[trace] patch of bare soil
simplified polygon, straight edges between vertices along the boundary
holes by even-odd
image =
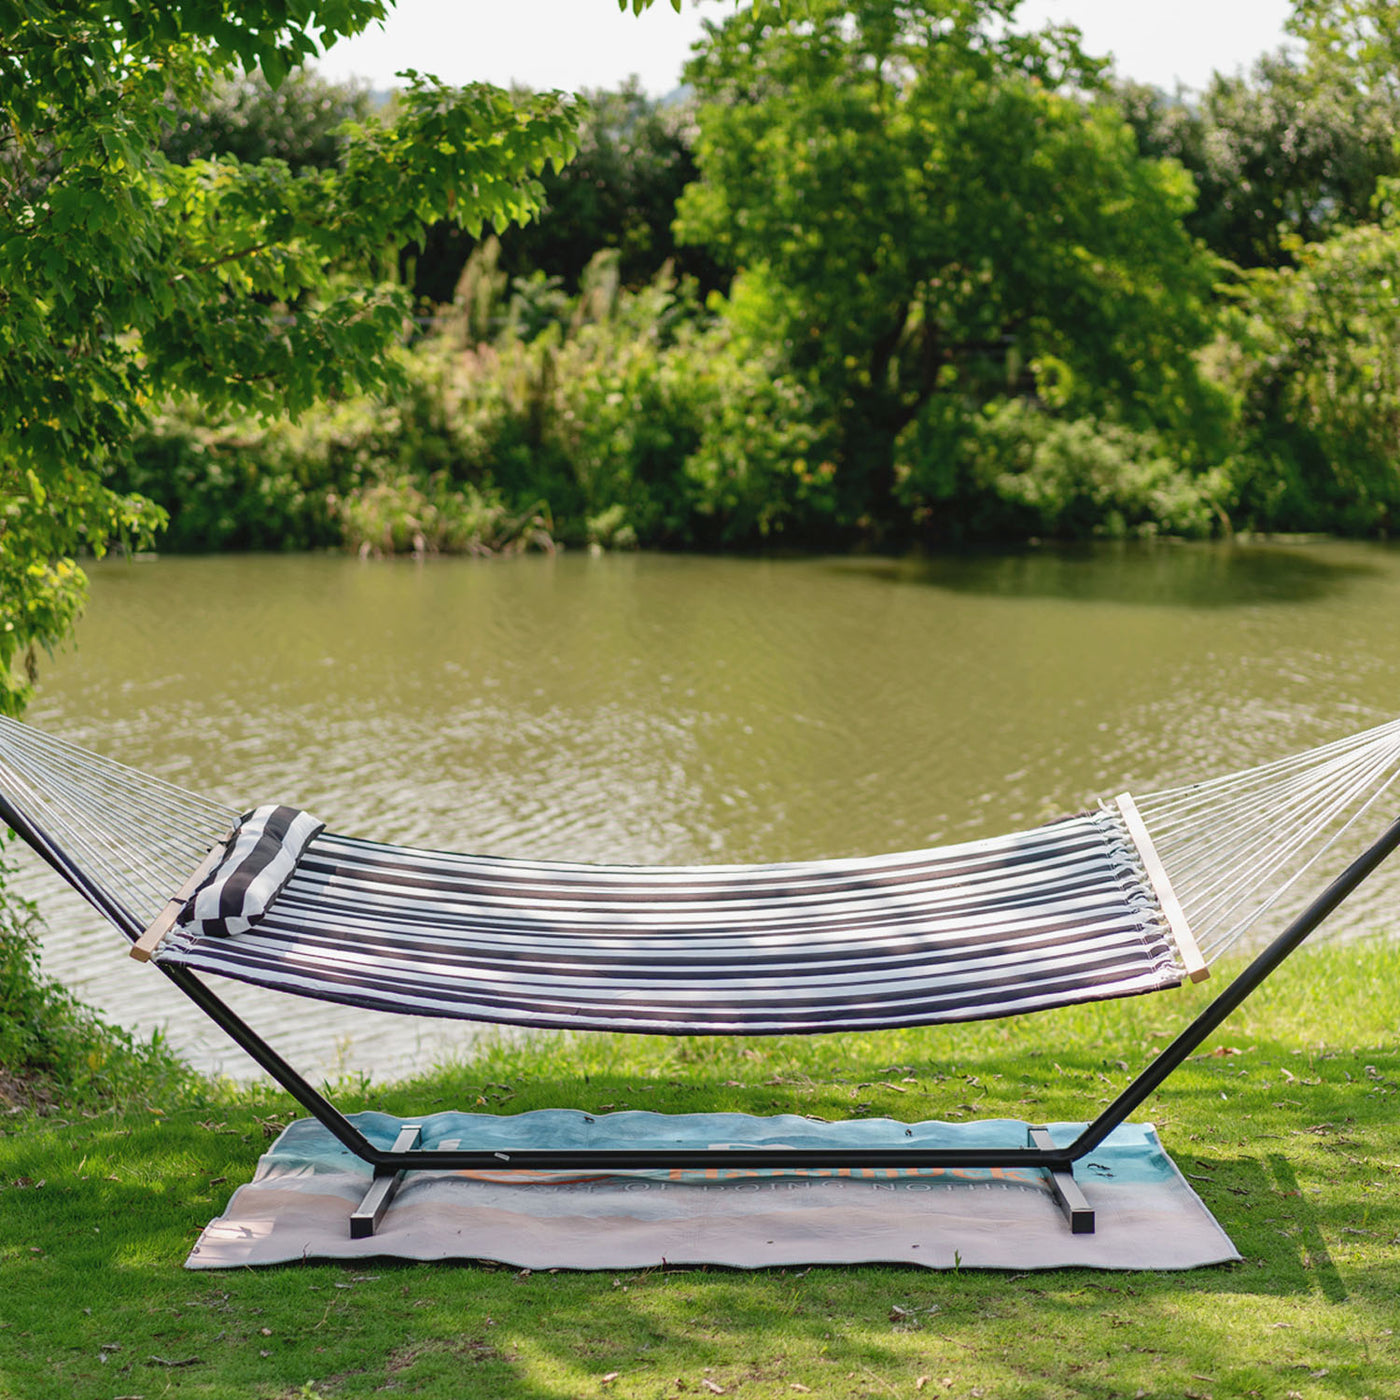
[[[36,1077],[15,1074],[0,1065],[0,1109],[11,1111],[27,1109],[43,1114],[51,1112],[57,1105],[49,1087]]]

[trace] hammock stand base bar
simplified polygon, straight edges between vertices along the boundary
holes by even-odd
[[[407,1174],[406,1168],[392,1164],[375,1168],[373,1182],[350,1217],[350,1239],[372,1238]],[[1046,1179],[1052,1196],[1074,1235],[1095,1233],[1095,1213],[1077,1184],[1072,1167],[1046,1169]],[[814,1152],[812,1165],[868,1167],[881,1164],[874,1159],[879,1155],[867,1150],[834,1158]],[[422,1129],[420,1124],[404,1124],[389,1152],[396,1159],[419,1147]],[[1043,1127],[1029,1127],[1029,1146],[1042,1152],[1053,1154],[1056,1149],[1049,1131]],[[519,1158],[519,1154],[496,1152],[474,1155],[499,1168]],[[589,1165],[596,1160],[598,1153],[570,1153],[569,1161]],[[793,1166],[792,1149],[769,1150],[770,1154],[780,1158],[783,1166]],[[909,1149],[887,1154],[898,1159],[899,1166],[910,1166]],[[701,1159],[693,1159],[690,1165],[713,1166],[713,1153]],[[441,1166],[442,1148],[433,1155]],[[725,1151],[726,1162],[735,1155],[730,1149]]]
[[[725,1149],[724,1161],[732,1165],[744,1165],[748,1160],[761,1158],[766,1165],[785,1167],[903,1167],[940,1165],[946,1151],[898,1149],[882,1153],[868,1149],[845,1154],[787,1149],[752,1149],[748,1154]],[[391,1163],[375,1167],[373,1181],[350,1218],[350,1239],[372,1238],[409,1171],[395,1161],[420,1147],[421,1124],[404,1124],[390,1150]],[[1046,1182],[1073,1235],[1095,1233],[1095,1212],[1084,1196],[1070,1167],[1045,1169]],[[598,1164],[601,1157],[624,1157],[624,1166],[635,1167],[634,1159],[645,1159],[647,1164],[661,1153],[584,1150],[549,1155],[566,1156],[569,1167],[576,1169]],[[541,1154],[496,1152],[469,1154],[472,1166],[505,1168]],[[673,1152],[664,1154],[671,1165],[713,1167],[715,1151]],[[1054,1155],[1057,1149],[1047,1128],[1033,1126],[1028,1129],[1029,1146],[1043,1154]],[[438,1149],[431,1154],[439,1169],[447,1170],[447,1158],[455,1163],[460,1154],[450,1149]]]
[[[908,1168],[1014,1167],[1045,1172],[1073,1233],[1088,1233],[1093,1223],[1074,1178],[1074,1164],[1091,1152],[1201,1046],[1203,1042],[1400,844],[1400,819],[1394,820],[1381,836],[1343,871],[1068,1145],[1055,1146],[1046,1130],[1031,1130],[1032,1145],[1019,1148],[957,1149],[865,1149],[849,1152],[819,1149],[534,1149],[522,1151],[423,1150],[416,1132],[406,1132],[387,1150],[371,1142],[353,1123],[192,972],[180,966],[154,964],[347,1149],[373,1169],[376,1180],[356,1213],[363,1238],[371,1235],[387,1209],[406,1171],[482,1169],[563,1170],[637,1170],[711,1167],[777,1169],[854,1166]],[[62,848],[0,793],[0,817],[134,944],[147,929],[75,863]]]

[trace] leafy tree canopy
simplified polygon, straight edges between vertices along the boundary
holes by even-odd
[[[1400,97],[1400,19],[1391,0],[1296,0],[1287,26],[1290,33],[1305,45],[1309,62],[1317,70],[1337,73],[1368,93]]]
[[[345,143],[339,131],[347,121],[365,122],[374,111],[368,91],[357,85],[332,83],[310,70],[295,69],[275,88],[261,71],[219,76],[201,105],[192,108],[173,105],[163,122],[162,152],[175,163],[230,155],[245,163],[274,159],[284,160],[294,172],[304,167],[329,168],[339,165]]]
[[[339,167],[292,169],[285,160],[220,157],[175,164],[161,148],[172,106],[200,110],[213,84],[261,69],[273,88],[321,48],[385,16],[384,0],[284,0],[234,4],[229,0],[0,0],[0,703],[14,708],[24,693],[13,663],[63,638],[82,599],[82,577],[72,558],[85,547],[99,554],[115,534],[144,538],[157,521],[141,500],[114,496],[102,483],[109,462],[127,453],[133,429],[170,390],[193,393],[211,405],[295,413],[316,400],[391,376],[406,301],[393,288],[348,286],[335,273],[346,264],[366,265],[443,217],[472,232],[526,220],[540,206],[539,172],[573,153],[579,117],[573,100],[554,92],[520,98],[481,84],[457,90],[411,73],[393,124],[351,123]]]
[[[807,372],[833,417],[846,519],[878,522],[893,515],[895,442],[936,392],[986,398],[1013,389],[1022,367],[1037,364],[1062,400],[1182,423],[1195,412],[1198,383],[1188,352],[1206,336],[1214,263],[1199,253],[1180,222],[1193,203],[1191,181],[1175,163],[1144,160],[1120,116],[1083,98],[1101,87],[1101,64],[1085,56],[1071,27],[1021,35],[1010,28],[1018,0],[811,0],[800,12],[740,12],[709,31],[707,44],[686,72],[699,97],[698,180],[680,202],[682,235],[714,243],[743,270],[736,299],[754,304],[752,322],[783,338],[792,362]]]
[[[540,216],[527,225],[509,230],[501,240],[500,268],[513,278],[539,273],[559,278],[564,288],[577,291],[588,264],[601,249],[617,249],[622,283],[633,288],[647,283],[670,260],[680,275],[694,275],[707,289],[720,285],[721,275],[702,248],[678,248],[672,230],[676,200],[696,174],[692,151],[693,117],[690,104],[652,99],[631,82],[616,90],[588,91],[578,135],[578,151],[568,166],[542,175],[544,201]],[[424,245],[405,250],[404,271],[418,297],[437,304],[449,302],[475,242],[469,235],[447,223],[435,226]]]
[[[1216,74],[1198,99],[1174,98],[1145,85],[1122,81],[1115,93],[1146,155],[1175,157],[1195,177],[1199,200],[1187,226],[1217,252],[1244,269],[1291,264],[1298,241],[1314,242],[1345,228],[1375,220],[1378,182],[1400,173],[1400,11],[1364,23],[1365,16],[1346,17],[1358,6],[1331,3],[1300,6],[1291,26],[1305,44],[1300,52],[1284,51],[1259,59],[1248,76]]]

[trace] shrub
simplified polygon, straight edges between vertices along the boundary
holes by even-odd
[[[974,412],[950,398],[935,405],[901,441],[905,490],[931,534],[993,538],[1040,536],[1073,539],[1144,536],[1162,533],[1192,537],[1207,536],[1217,523],[1229,524],[1220,504],[1228,483],[1221,471],[1194,473],[1179,464],[1156,435],[1097,418],[1057,418],[1026,399],[1000,400]]]
[[[400,386],[394,393],[321,406],[298,423],[205,419],[186,406],[172,406],[138,449],[138,466],[118,486],[150,495],[171,513],[166,547],[189,549],[344,547],[366,553],[487,552],[535,544],[715,548],[845,543],[860,529],[921,534],[935,541],[1169,534],[1199,536],[1229,524],[1237,494],[1249,487],[1252,458],[1245,452],[1222,468],[1200,472],[1166,436],[1086,409],[1066,386],[1069,372],[1046,361],[1037,372],[1038,397],[978,401],[944,386],[899,437],[891,519],[854,520],[832,417],[766,333],[762,286],[750,279],[701,309],[692,287],[664,273],[641,290],[621,287],[616,253],[595,256],[572,298],[545,276],[507,280],[489,243],[467,263],[454,305],[433,331],[402,352]]]
[[[0,1103],[44,1109],[56,1104],[70,1105],[92,1103],[134,1091],[174,1095],[196,1083],[192,1072],[167,1050],[157,1035],[149,1044],[138,1044],[129,1033],[108,1025],[59,985],[44,977],[39,969],[40,925],[36,908],[3,886],[12,871],[0,863]]]
[[[541,513],[514,515],[493,495],[484,494],[470,485],[453,489],[443,473],[435,473],[423,484],[408,476],[353,489],[345,499],[334,502],[344,545],[365,557],[410,553],[490,553],[536,546],[550,551],[554,547],[547,520]]]

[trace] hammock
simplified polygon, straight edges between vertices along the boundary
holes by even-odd
[[[1207,976],[1207,961],[1229,947],[1364,818],[1400,776],[1400,720],[1243,773],[1105,804],[1098,810],[999,838],[898,855],[769,865],[647,868],[510,860],[401,848],[333,834],[297,808],[264,807],[241,818],[232,810],[10,720],[0,718],[0,814],[106,917],[342,1139],[379,1169],[389,1160],[420,1165],[411,1145],[388,1154],[370,1144],[195,977],[204,972],[348,1005],[542,1028],[698,1034],[772,1034],[862,1030],[980,1019],[1160,990]],[[1072,1162],[1050,1142],[978,1159],[984,1165]],[[469,1151],[433,1165],[479,1164]],[[1391,831],[1364,856],[1377,864]]]
[[[1025,835],[908,856],[767,866],[651,870],[500,861],[400,849],[326,834],[310,841],[266,916],[238,938],[197,931],[182,919],[160,945],[157,960],[314,997],[368,1007],[535,1027],[699,1034],[761,1034],[873,1029],[996,1016],[1177,985],[1186,967],[1119,814],[1105,812]]]

